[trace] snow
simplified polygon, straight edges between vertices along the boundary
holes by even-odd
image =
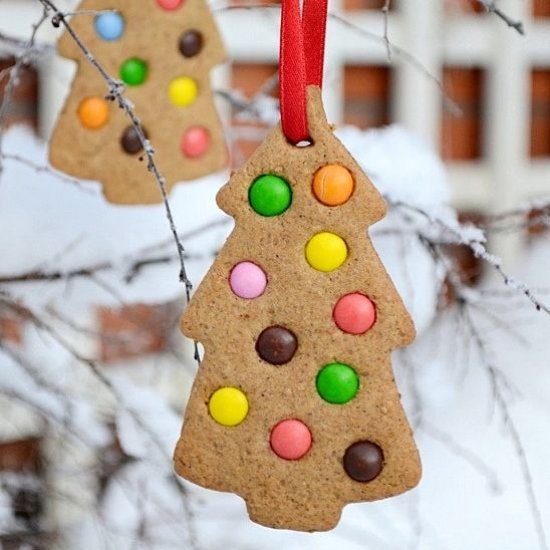
[[[364,131],[352,126],[344,126],[337,129],[336,134],[371,179],[380,192],[393,201],[400,201],[413,205],[438,207],[450,201],[450,189],[447,184],[447,178],[444,167],[436,154],[418,136],[398,125],[394,125],[383,128]]]

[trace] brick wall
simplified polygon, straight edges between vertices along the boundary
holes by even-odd
[[[182,302],[178,302],[156,305],[136,304],[115,308],[100,307],[97,311],[99,338],[99,355],[102,361],[106,363],[134,359],[148,354],[159,353],[167,349],[181,313],[180,309]]]
[[[531,142],[530,153],[532,158],[550,157],[550,69],[541,69],[532,70],[531,93],[532,100],[531,109]]]

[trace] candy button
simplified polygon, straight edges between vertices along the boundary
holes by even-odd
[[[82,100],[78,108],[78,117],[81,123],[85,128],[95,130],[99,129],[107,123],[109,119],[109,105],[102,97],[90,97]]]
[[[294,419],[288,419],[280,422],[272,429],[270,439],[271,448],[276,455],[286,460],[297,460],[303,457],[309,450],[312,444],[312,436],[308,427],[301,421]]]
[[[348,255],[348,249],[344,240],[336,234],[328,232],[321,232],[312,237],[305,247],[306,258],[311,267],[322,272],[330,272],[339,268],[345,261]]]
[[[359,389],[359,378],[355,370],[348,365],[336,362],[327,365],[322,368],[317,375],[316,384],[317,390],[320,396],[326,401],[333,404],[344,404],[352,400],[356,395]]]
[[[384,463],[384,457],[382,449],[374,443],[367,441],[361,441],[353,444],[346,450],[343,460],[343,465],[347,475],[356,481],[363,482],[368,482],[373,480],[381,473]]]
[[[184,133],[181,143],[181,150],[184,156],[188,158],[196,158],[200,157],[206,153],[210,147],[211,139],[209,131],[205,128],[201,126],[193,126]]]
[[[184,0],[157,0],[157,4],[163,9],[170,11],[170,10],[174,10],[178,8],[182,5],[183,1]]]
[[[123,35],[125,28],[125,24],[124,19],[120,13],[116,12],[108,12],[97,15],[95,18],[94,24],[96,32],[100,38],[106,41],[114,41],[119,39]]]
[[[375,304],[366,296],[360,293],[352,293],[346,295],[339,299],[333,311],[333,317],[336,324],[341,330],[347,333],[357,335],[365,333],[373,326],[376,321],[376,311]]]
[[[290,207],[292,200],[292,191],[287,181],[281,177],[269,174],[260,176],[254,181],[249,190],[249,202],[254,211],[263,216],[268,217],[280,215]]]
[[[128,126],[123,133],[121,137],[120,142],[122,148],[127,154],[134,155],[140,153],[143,149],[142,143],[134,126]],[[148,134],[146,130],[142,128],[143,133],[146,138],[148,138]]]
[[[263,294],[267,285],[267,277],[264,271],[257,265],[248,261],[238,263],[232,270],[229,279],[230,286],[233,292],[240,298],[251,299],[257,298]]]
[[[341,205],[347,202],[353,193],[354,189],[354,180],[349,170],[339,165],[332,164],[325,166],[318,170],[314,177],[313,184],[313,192],[316,198],[323,204],[329,206],[336,206]]]
[[[241,423],[247,416],[249,408],[248,400],[245,394],[237,388],[233,387],[224,387],[215,391],[212,395],[209,401],[209,413],[216,422],[224,426],[235,426]]]
[[[186,58],[190,58],[195,56],[199,54],[203,47],[203,35],[199,32],[195,30],[191,30],[183,33],[180,38],[178,44],[180,53]]]
[[[147,78],[148,74],[148,67],[146,62],[138,58],[129,58],[121,65],[120,72],[120,77],[123,82],[130,86],[137,86],[143,84]]]
[[[170,99],[174,105],[181,107],[189,106],[191,104],[196,100],[198,93],[198,86],[195,80],[185,76],[174,79],[170,84],[168,92]]]
[[[280,365],[290,362],[296,351],[298,345],[296,336],[289,330],[280,326],[272,326],[264,330],[258,338],[256,345],[256,350],[259,356],[265,361],[274,365]]]

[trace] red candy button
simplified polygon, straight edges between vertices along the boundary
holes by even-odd
[[[162,8],[166,10],[174,10],[180,7],[183,1],[184,0],[157,0],[158,5]]]
[[[294,419],[288,419],[280,422],[272,429],[270,439],[271,447],[275,454],[281,458],[287,460],[297,460],[302,458],[309,450],[312,444],[312,436],[308,427],[301,421]]]
[[[201,126],[193,126],[184,133],[181,144],[181,150],[184,155],[189,158],[196,158],[200,157],[206,153],[210,145],[211,140],[209,131]]]
[[[341,330],[347,333],[358,335],[366,332],[373,326],[376,321],[376,309],[374,303],[366,296],[360,293],[351,293],[340,298],[333,310],[333,317],[336,324]]]

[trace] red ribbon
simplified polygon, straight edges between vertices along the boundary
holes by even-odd
[[[300,14],[300,5],[299,0],[282,0],[279,85],[280,89],[280,107],[282,127],[285,136],[291,143],[296,144],[302,141],[310,141],[307,117],[306,87],[310,85],[322,87],[328,0],[303,0],[303,15]]]

